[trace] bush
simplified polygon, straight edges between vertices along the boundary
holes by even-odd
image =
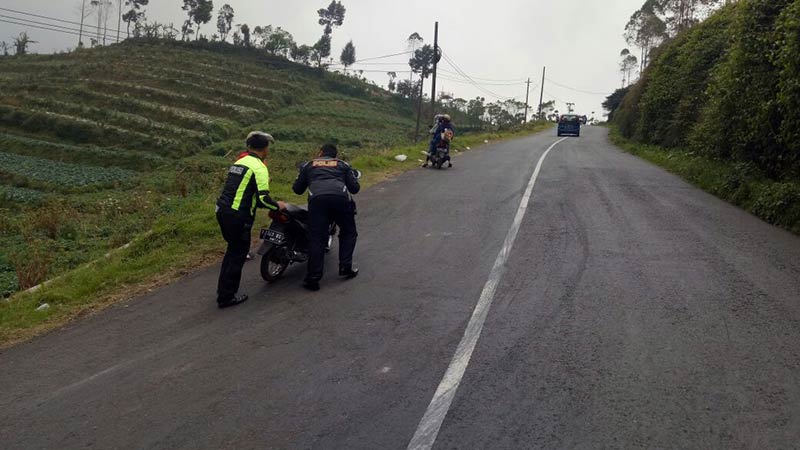
[[[742,0],[721,9],[704,22],[682,33],[656,51],[650,65],[636,85],[631,88],[614,117],[614,122],[625,137],[669,148],[689,147],[699,154],[742,163],[749,169],[755,168],[774,180],[796,179],[800,174],[800,0]]]

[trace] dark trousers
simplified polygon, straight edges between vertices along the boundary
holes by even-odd
[[[226,302],[233,298],[238,291],[243,267],[250,248],[253,221],[244,218],[232,210],[220,209],[217,213],[217,218],[222,234],[228,245],[223,259],[217,288],[218,302]]]
[[[313,197],[309,202],[309,229],[308,233],[309,251],[308,269],[306,279],[318,281],[322,278],[324,266],[324,257],[331,223],[335,222],[339,228],[339,261],[340,267],[348,268],[352,266],[352,261],[357,239],[357,231],[355,221],[355,204],[345,196],[331,195]]]

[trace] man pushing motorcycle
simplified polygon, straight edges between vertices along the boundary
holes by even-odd
[[[309,222],[308,229],[309,252],[308,269],[303,285],[307,289],[313,291],[319,290],[323,271],[325,249],[330,235],[330,224],[334,222],[339,226],[339,276],[347,279],[356,278],[359,269],[354,269],[352,260],[357,238],[357,232],[355,220],[355,203],[352,196],[360,191],[359,173],[345,162],[337,159],[338,151],[335,145],[327,144],[322,147],[317,158],[303,165],[297,178],[293,185],[293,191],[300,196],[308,189],[309,194],[308,201]]]

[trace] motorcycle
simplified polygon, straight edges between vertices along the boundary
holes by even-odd
[[[453,137],[453,133],[451,130],[447,130],[442,138],[439,142],[435,151],[430,158],[432,168],[441,169],[444,163],[448,162],[448,167],[452,167],[452,164],[450,154],[450,143]]]
[[[268,228],[260,230],[260,238],[263,242],[256,254],[261,255],[260,272],[263,279],[268,282],[276,282],[291,264],[308,262],[308,223],[309,213],[307,207],[287,203],[285,211],[270,211],[268,215],[273,220]],[[331,223],[329,229],[326,253],[331,250],[334,238],[338,232],[338,228],[335,223]],[[356,170],[356,178],[361,178],[361,172]]]
[[[260,231],[260,238],[263,242],[256,254],[262,255],[260,267],[261,277],[268,282],[274,282],[281,278],[286,269],[293,263],[302,263],[308,261],[308,241],[307,237],[308,225],[308,207],[288,204],[285,211],[270,211],[269,216],[272,220],[270,227]],[[330,225],[328,241],[326,248],[326,252],[330,251],[337,232],[337,227],[335,223]]]

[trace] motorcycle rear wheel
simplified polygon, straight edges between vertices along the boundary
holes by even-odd
[[[291,262],[283,256],[285,249],[281,247],[272,246],[262,257],[260,267],[260,272],[263,279],[268,282],[274,282],[280,279]]]

